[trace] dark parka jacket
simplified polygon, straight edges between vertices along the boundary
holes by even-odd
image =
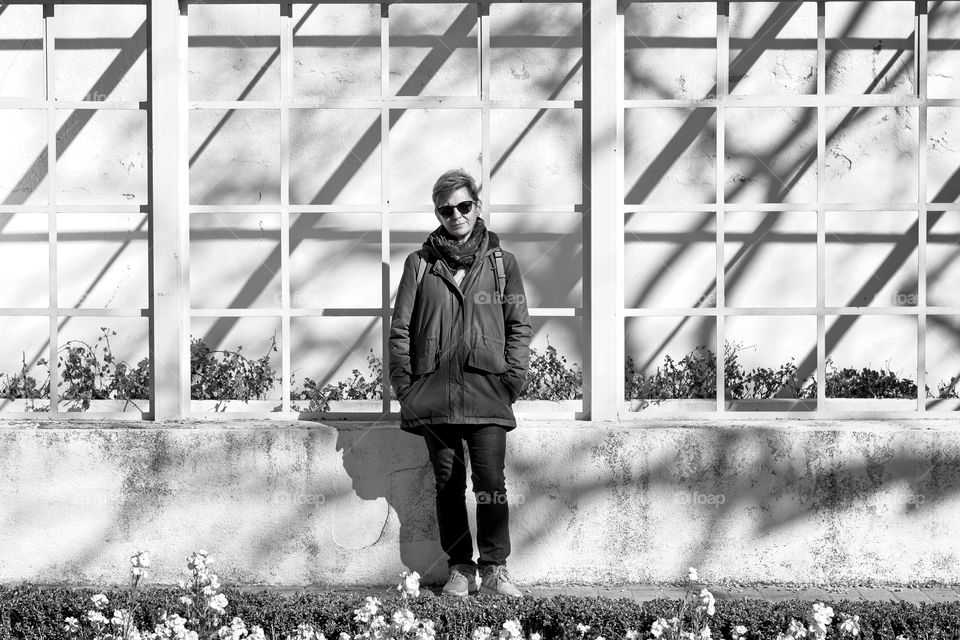
[[[450,268],[428,244],[407,256],[395,304],[389,338],[390,380],[401,407],[401,430],[421,435],[421,426],[439,424],[499,424],[511,430],[517,426],[512,406],[522,391],[529,365],[529,348],[532,332],[521,275],[514,254],[502,251],[506,281],[502,299],[496,300],[496,277],[490,257],[500,240],[494,232],[488,231],[478,250],[478,256],[458,286]],[[428,263],[418,290],[416,279],[417,253]]]

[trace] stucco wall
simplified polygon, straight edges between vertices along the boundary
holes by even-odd
[[[839,423],[782,421],[729,424],[657,422],[630,425],[526,421],[508,436],[507,488],[511,506],[512,573],[524,583],[674,581],[695,565],[706,580],[893,582],[932,580],[960,582],[960,442],[952,421]],[[204,547],[217,557],[219,574],[228,584],[389,584],[406,567],[440,580],[445,566],[435,523],[433,476],[422,441],[390,425],[274,423],[166,424],[144,429],[94,423],[70,428],[18,421],[2,424],[0,439],[0,582],[101,583],[125,579],[128,555],[139,548],[153,552],[155,583],[175,583],[191,550]]]

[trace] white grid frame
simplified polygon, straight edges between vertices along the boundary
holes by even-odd
[[[44,110],[46,119],[47,205],[0,205],[0,213],[46,214],[48,227],[48,303],[46,309],[12,307],[0,308],[0,316],[41,317],[48,318],[48,334],[47,355],[50,390],[48,411],[5,411],[0,415],[8,419],[23,418],[69,420],[84,419],[85,414],[62,410],[59,390],[58,347],[61,321],[80,317],[138,317],[151,318],[150,308],[117,307],[107,309],[59,307],[57,213],[99,214],[150,213],[151,203],[148,195],[148,204],[116,205],[57,203],[57,112],[70,110],[143,111],[148,114],[147,146],[150,146],[151,132],[149,119],[151,114],[149,82],[147,101],[113,100],[57,100],[55,85],[57,22],[56,7],[67,3],[59,2],[15,1],[7,4],[42,6],[42,38],[44,85],[43,98],[0,98],[0,109],[25,109]],[[106,419],[125,421],[139,420],[153,413],[152,403],[148,411],[103,411],[89,414],[99,420]],[[146,0],[107,0],[98,4],[145,5]],[[151,220],[148,224],[148,232],[153,233]]]
[[[917,317],[918,410],[909,412],[840,412],[825,406],[825,385],[818,384],[817,411],[800,413],[724,411],[722,376],[718,376],[717,412],[691,414],[695,417],[908,418],[924,415],[926,317],[930,315],[960,315],[960,307],[927,308],[926,293],[926,115],[928,106],[960,107],[960,99],[930,99],[926,97],[927,27],[926,2],[917,2],[915,16],[916,96],[837,96],[825,94],[825,5],[849,0],[821,0],[817,3],[817,94],[796,96],[728,96],[727,3],[707,3],[717,5],[718,97],[701,100],[625,100],[623,92],[624,2],[598,0],[584,4],[584,56],[594,60],[606,45],[590,30],[610,26],[586,16],[592,12],[614,17],[616,87],[604,87],[616,99],[614,116],[592,114],[588,100],[489,100],[489,0],[478,3],[479,95],[476,99],[389,96],[389,2],[381,3],[381,96],[377,98],[333,98],[323,101],[323,108],[380,108],[382,132],[381,256],[384,266],[382,299],[389,300],[389,212],[420,212],[420,208],[389,205],[389,114],[391,109],[440,107],[481,109],[482,184],[490,184],[489,112],[494,108],[583,109],[584,126],[612,125],[617,134],[615,149],[592,148],[584,134],[584,159],[613,161],[618,170],[609,178],[616,194],[623,194],[623,116],[625,109],[663,106],[716,107],[718,132],[717,204],[683,207],[684,211],[718,213],[717,267],[719,303],[715,309],[626,309],[623,300],[623,226],[625,213],[661,211],[663,207],[614,203],[616,239],[599,237],[587,244],[588,223],[596,221],[587,202],[568,211],[584,214],[584,307],[531,309],[531,316],[584,318],[585,371],[584,412],[576,417],[598,419],[644,418],[620,401],[609,407],[592,404],[612,382],[623,400],[623,323],[628,316],[717,316],[717,344],[722,344],[724,316],[817,315],[817,380],[825,380],[825,315],[905,315]],[[47,109],[48,205],[0,205],[0,212],[47,213],[49,221],[50,307],[45,314],[50,320],[50,362],[56,362],[57,320],[63,316],[151,317],[151,353],[161,354],[176,341],[175,373],[168,369],[163,377],[178,383],[153,392],[151,418],[176,417],[289,419],[301,415],[289,410],[290,318],[294,316],[353,315],[382,318],[382,354],[386,354],[390,308],[311,310],[289,308],[289,215],[296,212],[369,211],[369,207],[289,204],[289,108],[321,108],[315,101],[291,99],[292,3],[275,3],[281,14],[281,100],[188,102],[185,87],[188,4],[181,0],[174,30],[167,22],[151,35],[176,42],[178,57],[150,62],[154,74],[172,71],[178,76],[177,89],[171,96],[150,95],[147,102],[54,101],[52,73],[54,59],[55,7],[59,0],[13,2],[43,5],[46,94],[42,100],[0,98],[0,108],[29,107]],[[152,309],[56,309],[56,212],[155,212],[172,202],[180,215],[161,237],[168,251],[176,241],[179,257],[154,256],[150,284],[160,268],[173,268],[177,299],[189,301],[189,215],[196,213],[277,211],[281,212],[282,310],[267,315],[281,318],[283,412],[216,415],[190,412],[187,328],[191,317],[264,316],[263,310],[229,309],[184,310],[181,316],[170,315],[170,307],[158,304],[158,292],[151,287]],[[919,299],[916,307],[826,307],[824,295],[825,211],[858,211],[878,208],[868,204],[824,204],[823,165],[826,135],[824,113],[828,107],[910,106],[919,109],[918,203],[881,206],[888,211],[919,211]],[[155,100],[178,106],[172,112],[177,135],[169,140],[148,138],[154,163],[149,176],[171,168],[178,182],[172,194],[162,194],[165,185],[154,185],[148,205],[56,205],[56,109],[147,109],[151,123],[165,119],[150,109]],[[816,203],[725,205],[722,190],[723,110],[735,106],[789,106],[817,108],[818,197]],[[761,207],[764,211],[817,210],[817,306],[808,308],[723,308],[722,220],[725,211],[756,210]],[[281,114],[281,205],[208,206],[188,204],[187,126],[189,110],[196,109],[278,109]],[[7,417],[140,420],[140,413],[3,413]],[[591,331],[593,309],[612,302],[618,328],[612,333]],[[607,250],[615,256],[615,277],[608,287],[590,262]],[[332,418],[391,419],[388,383],[385,379],[382,414],[325,414]],[[487,212],[565,212],[564,208],[491,204]],[[169,8],[164,0],[100,0],[104,4],[148,4],[148,19]],[[176,150],[176,162],[157,165],[158,148]],[[0,316],[37,316],[37,309],[3,308]],[[51,407],[56,406],[58,381],[56,369],[51,369]],[[960,202],[935,204],[937,211],[960,211]],[[207,1],[203,4],[237,4],[249,0]],[[598,370],[601,360],[614,365],[606,374]],[[717,370],[722,372],[722,348],[717,351]],[[173,321],[174,331],[158,330],[167,321]]]
[[[281,319],[280,349],[281,353],[282,411],[246,411],[214,413],[191,410],[188,384],[180,398],[180,416],[230,421],[239,417],[257,419],[281,420],[322,418],[381,422],[399,419],[398,406],[391,399],[389,376],[383,375],[381,412],[334,411],[319,413],[294,410],[290,399],[290,318],[295,317],[334,317],[381,318],[381,354],[388,354],[389,321],[393,311],[390,305],[390,218],[392,213],[423,213],[423,207],[391,204],[390,199],[390,111],[417,108],[472,109],[481,113],[481,183],[489,190],[491,171],[490,114],[493,109],[584,109],[584,100],[532,99],[493,100],[490,96],[490,1],[452,4],[477,5],[478,96],[392,96],[389,85],[390,3],[352,3],[357,4],[379,4],[381,9],[380,30],[380,51],[381,77],[380,96],[313,99],[292,98],[291,87],[292,48],[294,28],[291,3],[251,2],[244,0],[244,4],[276,5],[280,12],[280,45],[281,91],[279,100],[196,101],[183,98],[182,122],[186,123],[188,113],[196,109],[239,110],[246,109],[279,110],[281,114],[281,201],[279,205],[190,205],[185,188],[181,194],[179,210],[183,213],[180,223],[185,231],[189,228],[189,215],[281,212],[281,309],[257,309],[187,308],[190,294],[186,293],[180,325],[189,328],[191,319],[201,317],[272,317]],[[382,281],[381,308],[351,307],[316,309],[290,307],[289,219],[290,213],[371,212],[368,205],[292,205],[289,201],[289,109],[380,109],[381,136],[380,140],[381,178],[380,214]],[[484,209],[489,222],[499,213],[568,213],[581,213],[586,205],[546,206],[491,202],[487,196]],[[531,317],[583,317],[582,307],[537,307],[528,309]],[[185,42],[190,2],[181,2],[181,40]],[[582,411],[557,411],[550,414],[551,418],[570,419],[584,416]],[[180,353],[190,353],[185,331],[180,340]],[[185,78],[186,46],[180,49],[182,74]],[[518,417],[524,417],[523,402],[514,407]],[[221,3],[204,1],[206,5]]]
[[[713,5],[716,9],[717,96],[698,100],[676,99],[625,99],[622,82],[617,88],[624,110],[661,107],[708,107],[716,109],[716,200],[714,204],[674,206],[670,211],[716,213],[716,305],[711,308],[621,308],[625,317],[716,317],[716,355],[717,387],[714,412],[673,410],[669,417],[685,418],[728,417],[765,420],[775,418],[854,419],[946,417],[948,412],[926,412],[926,332],[928,315],[960,315],[960,306],[928,307],[926,295],[926,260],[927,188],[927,110],[929,106],[958,106],[960,99],[927,99],[927,1],[914,2],[914,45],[916,84],[913,95],[828,95],[825,88],[826,68],[826,5],[852,0],[804,0],[817,7],[817,85],[815,94],[774,96],[729,96],[729,2],[694,1],[687,4]],[[727,308],[725,304],[723,252],[726,211],[815,211],[817,218],[817,305],[813,307],[747,307]],[[773,107],[777,106],[815,108],[817,113],[817,200],[810,203],[760,203],[728,204],[724,197],[724,117],[726,109],[732,107]],[[913,107],[920,113],[917,154],[918,198],[916,203],[826,203],[824,161],[826,145],[826,110],[831,107]],[[918,301],[915,307],[899,306],[843,307],[827,306],[825,302],[826,210],[835,211],[870,211],[874,210],[918,212]],[[814,410],[806,411],[769,411],[727,410],[724,398],[724,340],[724,319],[729,316],[816,316],[816,363],[817,397]],[[832,316],[908,316],[917,318],[917,393],[915,410],[910,411],[884,410],[868,411],[843,409],[826,397],[826,318]],[[640,421],[652,414],[632,410],[621,381],[619,418]],[[664,205],[628,205],[622,202],[621,221],[626,214],[665,212]],[[625,40],[623,14],[631,2],[623,2],[621,8],[619,41]],[[936,210],[960,210],[960,202],[935,204]],[[624,287],[622,271],[618,286]]]

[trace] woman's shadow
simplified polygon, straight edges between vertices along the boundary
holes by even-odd
[[[435,485],[433,469],[423,439],[395,428],[372,427],[368,425],[326,423],[337,431],[336,450],[342,453],[343,468],[351,479],[353,492],[363,501],[385,501],[399,520],[399,547],[401,563],[409,570],[418,572],[423,585],[442,585],[447,577],[446,555],[441,548],[435,510]],[[382,530],[387,532],[392,514],[388,514]],[[383,519],[383,515],[373,517],[378,522]]]

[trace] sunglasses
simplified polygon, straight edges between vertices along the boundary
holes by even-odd
[[[439,215],[444,218],[448,218],[452,216],[455,208],[461,215],[466,215],[471,212],[476,202],[472,200],[466,200],[468,201],[463,201],[455,205],[447,205],[438,207],[436,210]]]

